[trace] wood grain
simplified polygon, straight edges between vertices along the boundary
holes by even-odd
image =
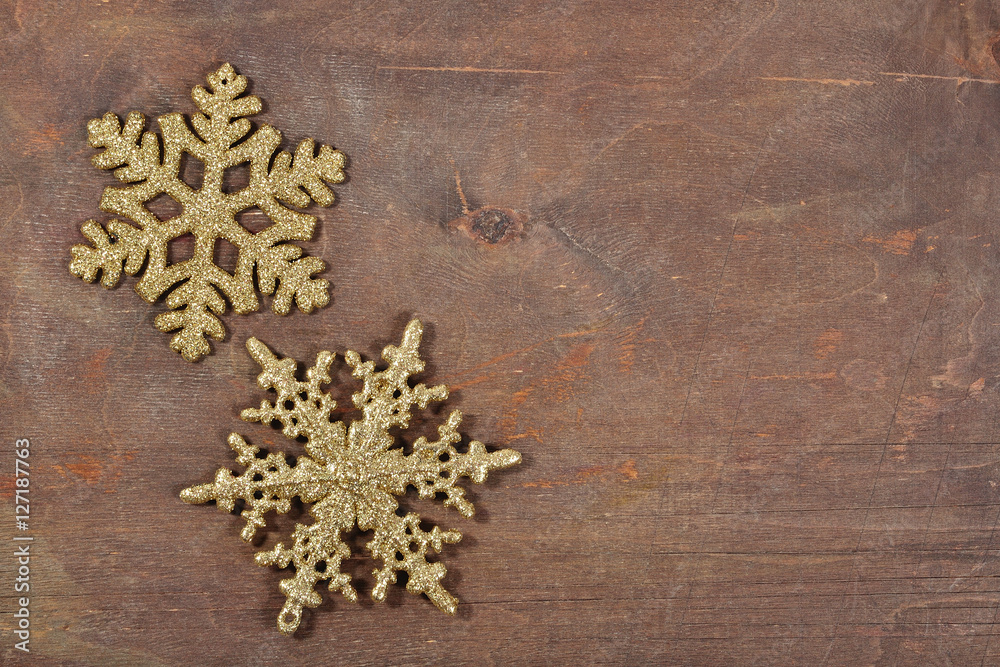
[[[678,2],[130,3],[7,2],[0,5],[0,314],[4,448],[0,493],[13,513],[13,440],[32,441],[32,654],[13,650],[12,516],[0,522],[0,632],[4,664],[597,664],[999,664],[1000,476],[1000,240],[995,229],[1000,200],[1000,65],[1000,12],[988,1]],[[329,596],[292,640],[275,631],[281,573],[252,564],[253,548],[238,541],[240,518],[182,504],[177,493],[233,460],[224,439],[234,429],[260,444],[285,446],[276,432],[238,421],[239,410],[263,399],[242,342],[251,335],[304,362],[321,349],[356,349],[369,358],[398,337],[411,315],[425,321],[426,381],[450,383],[470,437],[522,451],[524,463],[473,489],[475,521],[408,499],[413,508],[466,534],[442,556],[461,609],[454,619],[397,586],[383,606],[370,602],[370,563],[350,562],[363,598],[357,606]],[[104,113],[192,111],[189,90],[226,60],[246,76],[290,146],[309,136],[349,155],[349,178],[306,251],[327,261],[333,302],[315,314],[225,316],[229,337],[198,365],[182,362],[151,323],[164,306],[144,304],[126,284],[109,292],[69,275],[69,250],[112,177],[91,167],[85,122]]]

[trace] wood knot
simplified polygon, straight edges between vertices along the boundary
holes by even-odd
[[[523,216],[510,209],[495,207],[484,207],[467,213],[449,223],[449,227],[462,231],[471,238],[479,242],[494,245],[500,244],[520,236],[523,231]]]

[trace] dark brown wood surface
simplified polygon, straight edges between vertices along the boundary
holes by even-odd
[[[667,664],[1000,665],[1000,534],[1000,234],[1000,70],[995,59],[1000,11],[987,0],[684,2],[6,3],[0,4],[0,341],[3,356],[0,551],[0,654],[6,664]],[[462,600],[456,618],[396,586],[385,605],[371,603],[371,561],[349,562],[363,598],[357,606],[329,593],[293,639],[275,631],[283,572],[255,566],[238,517],[180,503],[178,492],[233,461],[225,436],[235,430],[261,445],[297,448],[274,431],[238,421],[239,411],[264,399],[243,343],[251,335],[304,362],[322,349],[376,356],[415,315],[427,324],[425,381],[450,383],[469,437],[522,451],[524,463],[473,488],[475,520],[408,497],[406,505],[466,535],[443,553],[448,588]],[[151,323],[164,304],[147,305],[132,290],[134,277],[110,292],[69,275],[69,247],[78,242],[112,176],[91,167],[85,122],[106,112],[191,113],[190,89],[227,60],[246,76],[289,146],[311,136],[349,155],[349,177],[305,250],[327,261],[333,302],[315,314],[224,316],[229,336],[198,364],[184,362]],[[13,445],[19,437],[31,438],[31,655],[14,650]]]

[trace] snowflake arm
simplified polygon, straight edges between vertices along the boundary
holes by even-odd
[[[93,282],[100,271],[102,285],[107,288],[115,287],[123,270],[130,275],[135,275],[144,263],[148,249],[142,238],[141,231],[116,218],[108,223],[107,230],[94,220],[87,220],[82,227],[83,234],[92,242],[93,246],[75,245],[71,250],[72,259],[69,270],[89,282]]]
[[[424,371],[425,363],[420,359],[418,350],[423,330],[421,323],[416,319],[407,324],[400,346],[387,345],[382,352],[383,359],[389,363],[388,368],[382,371],[375,371],[375,363],[371,361],[363,362],[357,353],[349,350],[345,355],[346,363],[354,369],[352,375],[364,382],[363,389],[352,397],[353,403],[363,414],[363,420],[353,422],[348,432],[349,446],[359,451],[373,453],[383,451],[393,446],[394,439],[387,431],[393,427],[408,428],[411,415],[410,409],[414,404],[424,410],[431,401],[442,401],[448,397],[448,388],[442,384],[429,388],[421,383],[411,389],[408,381],[410,376]]]
[[[358,507],[358,526],[363,530],[374,530],[374,538],[365,546],[374,559],[381,560],[384,566],[373,571],[376,583],[370,596],[377,601],[384,601],[389,584],[397,581],[397,571],[407,572],[407,590],[414,594],[424,593],[439,609],[450,614],[456,613],[458,600],[443,587],[440,582],[447,572],[446,566],[439,562],[428,562],[426,558],[429,552],[441,552],[444,543],[458,543],[463,535],[457,530],[442,531],[437,525],[429,531],[423,531],[419,526],[421,520],[419,514],[409,513],[400,518],[394,513],[399,504],[390,494],[383,492],[371,495],[370,503]]]
[[[180,496],[188,503],[200,503],[215,500],[220,511],[232,512],[237,500],[243,500],[246,506],[241,515],[247,521],[240,537],[245,541],[251,540],[258,529],[266,526],[265,514],[271,510],[283,515],[291,509],[291,499],[298,495],[305,501],[314,502],[322,497],[322,479],[313,482],[313,477],[323,475],[322,470],[308,459],[304,459],[294,467],[289,466],[283,453],[271,453],[259,458],[260,449],[246,442],[239,434],[234,433],[229,436],[229,444],[237,454],[237,462],[247,468],[243,473],[235,475],[228,468],[222,468],[217,471],[214,483],[186,488]]]
[[[286,601],[278,615],[278,629],[285,634],[294,633],[301,621],[303,607],[316,608],[323,600],[314,588],[320,581],[329,580],[328,589],[334,592],[339,591],[351,602],[357,602],[357,593],[351,584],[351,576],[341,571],[342,560],[350,557],[350,549],[341,539],[342,533],[353,528],[353,520],[346,524],[337,520],[341,513],[339,493],[314,506],[316,522],[308,526],[296,524],[293,534],[293,545],[288,549],[280,542],[273,550],[259,552],[255,559],[258,565],[285,568],[292,564],[296,575],[279,583],[279,590],[286,595]]]
[[[520,454],[511,448],[488,453],[483,443],[474,440],[470,442],[467,453],[459,453],[454,446],[462,438],[457,428],[461,421],[461,412],[456,410],[451,413],[446,423],[438,427],[439,439],[430,443],[423,435],[414,443],[412,455],[393,458],[386,462],[386,486],[397,495],[403,494],[408,485],[415,487],[420,498],[433,499],[437,493],[445,493],[444,505],[453,507],[468,519],[474,516],[474,505],[465,498],[465,490],[456,484],[461,477],[466,477],[478,484],[485,482],[489,471],[510,467],[520,462]]]
[[[389,367],[379,371],[351,350],[344,355],[355,376],[365,384],[352,400],[363,415],[348,427],[341,421],[331,422],[336,403],[321,387],[331,381],[329,370],[335,356],[322,351],[303,382],[296,377],[296,360],[278,358],[263,342],[250,338],[246,348],[260,365],[259,387],[276,391],[276,399],[242,411],[243,420],[268,424],[281,423],[283,434],[290,439],[305,438],[305,453],[291,464],[284,454],[264,454],[234,433],[229,442],[245,471],[238,475],[225,468],[218,471],[213,483],[190,487],[181,493],[184,502],[199,503],[215,500],[222,511],[232,511],[238,499],[244,502],[242,539],[250,540],[269,512],[287,513],[293,496],[309,504],[313,523],[296,525],[288,548],[282,543],[255,556],[258,564],[295,568],[295,575],[279,585],[287,600],[278,618],[279,631],[290,635],[298,627],[304,607],[316,607],[322,601],[314,587],[323,580],[353,602],[358,598],[348,575],[340,570],[341,562],[351,554],[341,536],[354,528],[374,533],[366,548],[372,559],[382,563],[376,570],[372,598],[381,602],[400,571],[407,573],[407,591],[425,595],[444,612],[455,613],[458,601],[441,583],[447,571],[443,563],[427,560],[428,555],[462,539],[459,530],[421,529],[419,514],[409,512],[399,517],[397,497],[413,485],[421,498],[430,499],[443,492],[445,505],[454,507],[467,518],[475,511],[458,482],[463,476],[481,484],[490,472],[520,463],[520,453],[510,449],[488,452],[482,443],[472,440],[466,452],[458,452],[460,413],[455,410],[438,429],[439,440],[416,439],[411,453],[405,453],[388,429],[409,427],[412,407],[426,408],[430,401],[447,398],[446,386],[409,385],[410,376],[425,369],[418,353],[422,327],[416,319],[407,326],[400,346],[386,346],[382,355]]]
[[[300,622],[303,607],[317,607],[322,600],[314,589],[318,581],[329,580],[330,591],[340,590],[350,601],[357,601],[357,595],[350,583],[350,576],[340,571],[341,560],[350,556],[350,550],[340,537],[342,532],[350,530],[354,524],[353,506],[348,495],[329,484],[332,480],[327,470],[305,456],[297,460],[294,468],[289,467],[284,453],[272,453],[260,459],[260,450],[233,432],[228,439],[237,456],[237,461],[247,469],[237,476],[224,467],[218,471],[214,483],[186,488],[181,494],[182,501],[200,504],[214,499],[220,511],[231,512],[237,500],[243,500],[245,507],[242,516],[246,522],[240,537],[245,541],[251,541],[257,529],[266,526],[265,514],[272,510],[280,514],[290,511],[292,498],[298,496],[304,502],[313,502],[311,513],[317,521],[309,526],[296,524],[291,549],[279,543],[271,550],[258,552],[255,559],[261,566],[274,565],[283,568],[294,565],[296,576],[282,581],[279,588],[288,597],[277,622],[282,632],[293,632]]]
[[[263,368],[258,378],[258,385],[263,389],[273,389],[278,395],[273,404],[263,400],[259,409],[249,408],[240,413],[244,421],[268,424],[279,422],[283,427],[283,434],[291,440],[303,436],[307,438],[306,453],[319,464],[328,464],[340,453],[344,452],[346,427],[341,421],[331,422],[331,415],[337,404],[331,396],[322,390],[321,386],[330,382],[329,369],[335,355],[325,351],[318,353],[315,365],[307,371],[307,382],[301,382],[295,376],[297,365],[294,359],[278,359],[265,344],[254,338],[247,340],[247,348],[251,355]]]
[[[196,86],[191,95],[199,110],[188,123],[180,113],[169,113],[158,119],[163,141],[153,132],[143,131],[145,120],[141,113],[130,111],[123,126],[113,112],[88,123],[90,145],[105,149],[91,159],[97,169],[111,169],[125,187],[106,187],[100,203],[101,210],[133,220],[125,247],[112,247],[122,235],[111,226],[127,224],[113,220],[106,231],[93,221],[85,222],[83,232],[93,245],[73,246],[70,272],[91,283],[100,275],[105,288],[117,284],[123,266],[132,275],[146,267],[135,289],[150,304],[169,292],[166,302],[171,311],[156,317],[155,325],[164,332],[176,331],[170,346],[192,362],[211,351],[207,337],[223,340],[226,330],[218,316],[224,314],[227,300],[239,315],[259,309],[253,278],[255,268],[261,293],[274,295],[272,311],[287,315],[293,302],[305,313],[329,303],[329,282],[316,276],[326,265],[316,257],[303,257],[303,250],[290,242],[312,239],[317,219],[289,206],[331,205],[335,197],[327,185],[344,181],[345,155],[325,145],[317,149],[311,138],[301,141],[293,156],[284,150],[271,160],[281,143],[281,132],[266,124],[253,133],[248,116],[261,112],[262,102],[254,95],[243,96],[248,80],[226,64],[207,77],[209,87]],[[222,186],[226,170],[244,163],[250,163],[250,180],[246,188],[227,193]],[[238,213],[256,205],[274,224],[254,234],[237,222]],[[180,170],[185,154],[205,164],[202,184],[196,190],[181,179]],[[239,257],[233,274],[215,264],[216,241],[222,239],[237,247]],[[177,216],[161,221],[145,204],[164,193],[182,207]],[[170,264],[168,243],[187,234],[194,236],[194,254],[188,259]]]
[[[93,165],[100,169],[114,169],[115,176],[124,183],[134,183],[153,180],[157,181],[158,172],[162,169],[160,145],[156,135],[150,132],[144,132],[145,118],[141,112],[133,111],[127,115],[124,129],[115,113],[108,112],[101,118],[88,121],[88,134],[89,142],[92,147],[106,149],[91,159]]]

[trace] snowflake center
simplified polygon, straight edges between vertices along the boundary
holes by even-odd
[[[330,463],[327,467],[330,472],[334,477],[339,485],[344,488],[356,492],[362,492],[367,485],[367,481],[370,475],[368,467],[358,460],[351,458],[343,458]]]

